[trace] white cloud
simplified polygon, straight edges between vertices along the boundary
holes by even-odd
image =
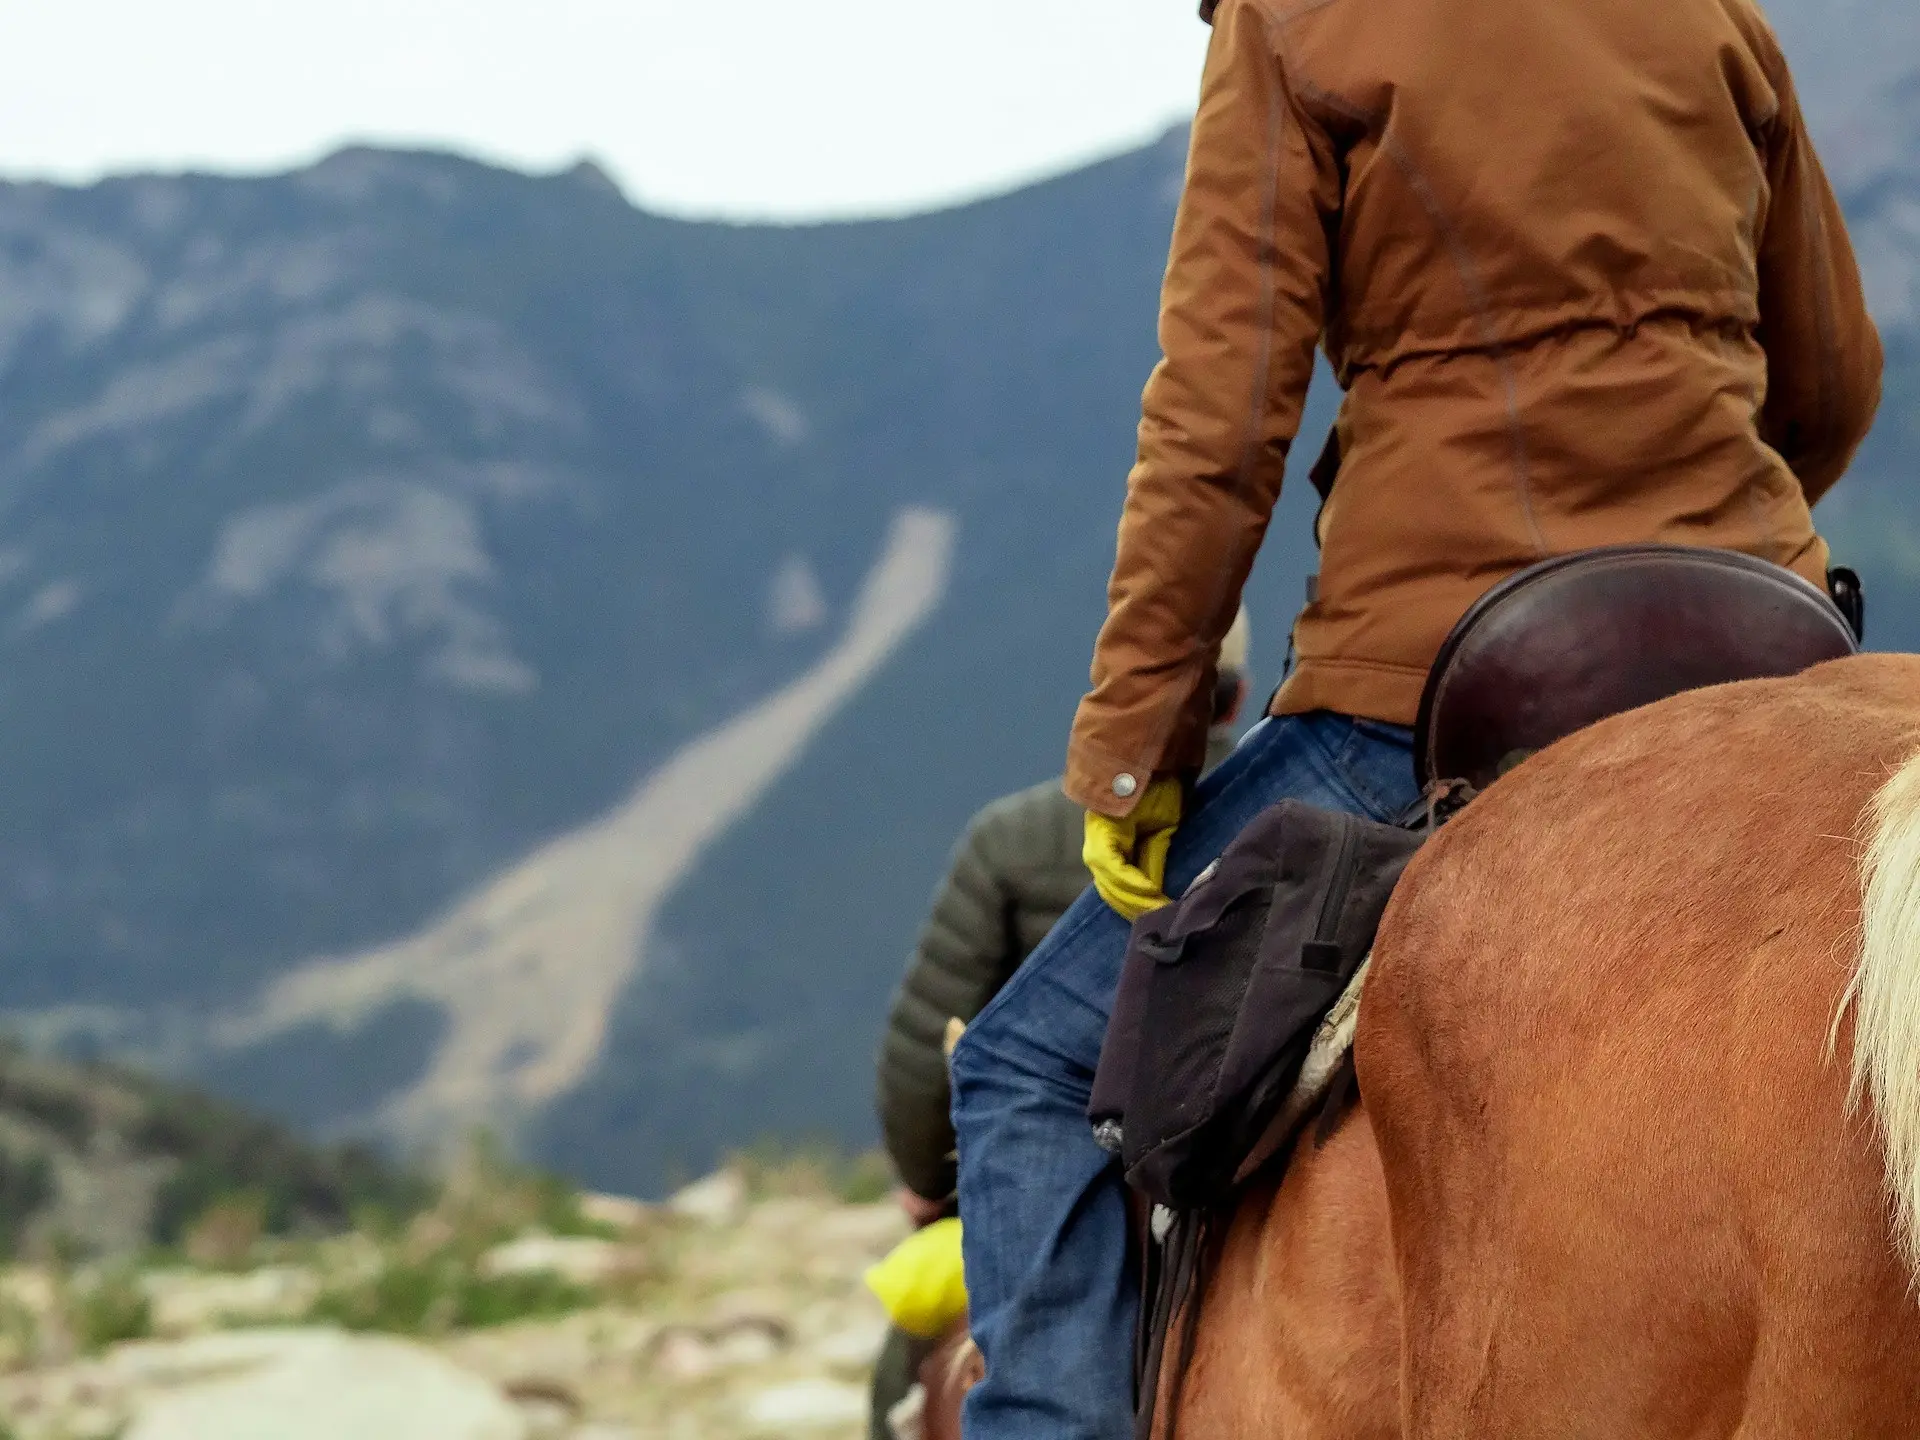
[[[1206,36],[1191,0],[974,0],[965,6],[877,5],[868,0],[741,0],[721,9],[674,0],[428,0],[0,0],[0,172],[78,176],[145,167],[277,168],[355,138],[449,146],[538,169],[596,155],[639,202],[680,213],[779,216],[896,212],[1004,185],[1131,144],[1191,110]]]

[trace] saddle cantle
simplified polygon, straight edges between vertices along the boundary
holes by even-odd
[[[1424,689],[1415,729],[1415,765],[1420,784],[1458,779],[1482,789],[1528,754],[1603,718],[1694,688],[1745,679],[1785,676],[1859,651],[1855,632],[1834,600],[1796,573],[1741,553],[1672,545],[1631,545],[1583,551],[1537,563],[1491,588],[1458,622],[1442,645]]]

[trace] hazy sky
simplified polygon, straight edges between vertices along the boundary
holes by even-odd
[[[775,216],[892,212],[992,189],[1132,144],[1191,111],[1207,34],[1191,0],[741,0],[721,5],[674,0],[0,0],[0,174],[83,178],[135,168],[263,169],[303,161],[351,139],[438,145],[537,169],[595,155],[642,205],[682,213]]]

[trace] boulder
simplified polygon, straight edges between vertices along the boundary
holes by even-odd
[[[828,1213],[819,1220],[815,1232],[819,1243],[825,1246],[844,1247],[863,1254],[884,1255],[912,1232],[912,1226],[898,1204],[889,1201],[884,1203],[853,1205]]]
[[[746,1406],[746,1420],[757,1432],[784,1435],[799,1431],[837,1429],[860,1421],[867,1416],[868,1396],[865,1390],[854,1385],[823,1379],[805,1379],[767,1389],[753,1396]]]
[[[641,1257],[630,1247],[608,1239],[529,1234],[495,1247],[481,1257],[480,1272],[491,1277],[547,1272],[576,1285],[593,1288],[641,1268]]]
[[[680,1190],[668,1200],[667,1207],[673,1215],[714,1225],[736,1224],[745,1214],[749,1197],[745,1177],[736,1169],[723,1169]]]
[[[224,1274],[190,1270],[154,1271],[142,1278],[142,1288],[149,1303],[154,1329],[165,1334],[179,1334],[208,1329],[216,1325],[292,1319],[306,1310],[320,1290],[320,1280],[312,1270],[298,1266],[271,1266],[240,1274]]]
[[[594,1224],[605,1225],[624,1231],[638,1229],[649,1221],[654,1209],[644,1202],[627,1196],[589,1192],[579,1196],[579,1210],[582,1218]]]
[[[140,1405],[124,1440],[366,1440],[526,1440],[527,1422],[519,1409],[489,1384],[425,1348],[394,1339],[317,1332],[295,1344],[264,1352],[260,1363],[149,1396]]]

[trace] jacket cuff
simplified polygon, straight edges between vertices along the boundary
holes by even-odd
[[[1094,729],[1088,701],[1083,701],[1069,748],[1062,788],[1069,798],[1087,810],[1122,819],[1133,812],[1152,780],[1163,775],[1195,776],[1204,765],[1208,728],[1204,720],[1197,724],[1185,716],[1173,734],[1156,747],[1145,744],[1120,748],[1089,732]]]

